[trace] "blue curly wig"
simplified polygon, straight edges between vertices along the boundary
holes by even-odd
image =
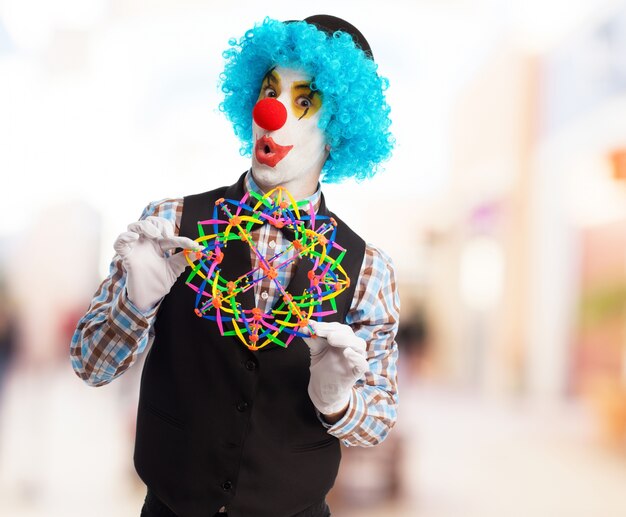
[[[233,126],[235,133],[242,143],[241,154],[250,157],[252,149],[252,111],[257,100],[262,79],[270,68],[277,66],[302,69],[313,77],[312,88],[321,92],[323,101],[319,126],[324,132],[331,151],[322,171],[322,181],[335,183],[351,177],[361,180],[374,176],[380,169],[380,163],[390,157],[395,141],[389,130],[391,122],[389,116],[390,110],[384,94],[389,82],[377,74],[377,66],[354,42],[351,36],[344,32],[335,32],[332,36],[305,21],[283,22],[268,18],[245,33],[241,40],[231,39],[227,50],[223,53],[226,63],[220,78],[224,100],[219,106]]]

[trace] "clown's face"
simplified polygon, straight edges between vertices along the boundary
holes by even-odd
[[[282,185],[297,199],[305,198],[315,192],[322,168],[328,156],[324,133],[318,126],[322,103],[320,93],[310,89],[311,76],[296,70],[277,67],[270,70],[263,79],[257,105],[254,110],[253,123],[253,131],[254,145],[252,159],[252,172],[256,183],[265,191]]]

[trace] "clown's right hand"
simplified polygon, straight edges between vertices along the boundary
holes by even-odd
[[[121,258],[127,274],[126,287],[128,298],[140,311],[145,312],[152,308],[168,293],[178,277],[188,265],[183,251],[169,256],[166,251],[178,248],[198,250],[200,246],[194,241],[186,237],[175,236],[173,224],[169,221],[160,217],[150,216],[143,220],[129,224],[128,231],[119,235],[114,244],[114,248]]]

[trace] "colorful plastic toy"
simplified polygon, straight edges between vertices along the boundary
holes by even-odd
[[[203,247],[201,251],[186,251],[186,258],[193,269],[185,281],[196,293],[194,312],[200,317],[217,323],[220,333],[224,336],[236,336],[251,350],[258,350],[273,342],[286,348],[296,336],[303,337],[313,334],[309,321],[314,318],[321,322],[323,317],[337,312],[335,298],[349,286],[349,278],[340,263],[346,252],[335,240],[337,223],[333,217],[317,215],[311,205],[308,212],[302,210],[308,201],[297,202],[285,188],[279,187],[263,195],[253,192],[246,193],[240,201],[220,198],[215,203],[212,220],[198,221],[198,243]],[[238,278],[224,278],[220,266],[223,260],[228,260],[228,243],[234,240],[245,241],[256,256],[259,266]],[[263,312],[259,307],[242,307],[238,295],[254,287],[265,278],[271,279],[280,295],[270,312]],[[282,230],[291,242],[287,248],[270,257],[262,256],[251,234],[263,224],[270,224]],[[280,270],[294,261],[299,261],[298,267],[308,267],[309,287],[300,293],[289,293],[280,280]]]

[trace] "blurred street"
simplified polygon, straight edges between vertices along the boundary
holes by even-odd
[[[400,501],[367,510],[361,509],[336,513],[341,516],[456,517],[461,515],[471,517],[524,516],[547,517],[558,515],[576,516],[602,515],[608,517],[618,517],[626,513],[626,503],[622,495],[626,474],[625,461],[592,444],[589,416],[579,407],[525,408],[515,404],[483,400],[431,386],[420,386],[403,396],[416,397],[411,407],[416,409],[402,428],[412,433],[407,436],[407,449],[403,467],[406,493]]]
[[[333,515],[340,517],[459,517],[525,516],[550,517],[554,515],[620,517],[626,513],[623,489],[626,479],[626,458],[614,454],[596,441],[592,421],[588,412],[577,404],[531,408],[520,402],[490,401],[439,386],[420,383],[403,389],[403,416],[393,435],[403,440],[403,455],[397,459],[402,475],[401,493],[397,501],[374,501],[364,507],[362,495],[348,504],[333,504]],[[4,413],[0,515],[31,517],[117,516],[138,517],[146,489],[127,464],[131,454],[120,408],[107,402],[106,390],[81,389],[64,368],[34,379],[16,378],[7,391],[8,403]],[[344,485],[367,484],[367,475],[377,474],[361,468],[357,480],[346,478],[350,465],[344,460],[340,475]],[[74,450],[77,439],[81,443],[79,454]],[[41,443],[43,429],[47,440]]]

